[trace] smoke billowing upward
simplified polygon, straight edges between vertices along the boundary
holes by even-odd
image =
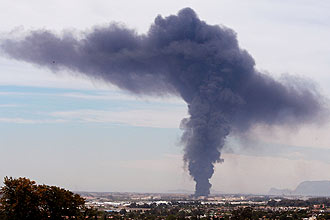
[[[209,181],[214,172],[214,164],[221,161],[221,150],[224,145],[227,135],[232,131],[243,132],[249,129],[253,124],[262,123],[271,125],[284,123],[297,124],[315,119],[323,109],[318,93],[311,87],[292,79],[277,81],[267,75],[258,72],[255,68],[255,62],[248,52],[239,48],[235,33],[230,29],[214,25],[209,25],[199,19],[191,8],[182,9],[177,15],[166,17],[157,16],[146,35],[139,35],[135,31],[119,25],[113,24],[103,27],[98,27],[78,38],[69,33],[59,36],[47,30],[32,31],[22,39],[9,39],[1,41],[1,49],[3,53],[10,57],[43,66],[55,71],[63,69],[69,69],[94,78],[106,81],[132,93],[142,95],[156,95],[171,94],[179,96],[187,103],[190,117],[182,120],[181,126],[184,131],[182,138],[184,146],[184,159],[191,175],[196,183],[195,195],[209,195],[211,185]]]

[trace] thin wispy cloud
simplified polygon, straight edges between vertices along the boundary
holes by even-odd
[[[0,104],[0,108],[7,108],[20,107],[24,105],[19,104]]]
[[[0,96],[15,96],[28,95],[30,94],[31,95],[35,93],[30,93],[16,92],[0,92]]]
[[[246,137],[239,139],[241,138],[230,137],[227,141],[224,151],[226,153],[232,154],[252,156],[261,157],[275,157],[288,159],[293,160],[305,160],[307,161],[318,160],[328,164],[330,164],[330,148],[323,148],[312,146],[294,145],[266,142],[254,139],[250,139]]]
[[[111,101],[112,100],[117,101],[115,100],[126,101],[133,101],[153,103],[171,104],[175,104],[184,105],[184,102],[180,99],[176,97],[165,96],[159,97],[150,96],[148,97],[142,97],[125,93],[126,92],[115,91],[117,90],[111,91],[96,91],[92,92],[88,90],[84,91],[74,92],[67,92],[66,93],[64,89],[60,89],[53,92],[18,92],[8,91],[0,92],[0,96],[46,96],[59,97],[76,99],[97,100]]]
[[[181,119],[186,116],[186,108],[165,108],[156,110],[154,109],[140,109],[120,111],[100,110],[85,109],[70,111],[66,111],[56,112],[50,113],[50,116],[60,118],[69,121],[89,123],[110,123],[127,125],[141,127],[169,128],[178,128],[180,123]]]
[[[180,99],[176,97],[165,96],[161,97],[155,97],[151,96],[147,97],[142,97],[121,92],[101,92],[92,94],[88,94],[80,92],[73,92],[71,93],[67,93],[57,94],[55,95],[64,97],[80,99],[101,100],[111,100],[132,101],[138,101],[151,103],[155,102],[156,103],[160,103],[158,102],[169,104],[180,104],[184,105],[184,102]]]
[[[23,124],[42,124],[57,123],[61,123],[66,122],[65,120],[61,119],[50,119],[40,120],[24,118],[0,118],[0,123],[6,123]]]

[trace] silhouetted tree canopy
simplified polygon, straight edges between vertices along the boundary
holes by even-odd
[[[77,194],[72,193],[68,190],[54,186],[42,185],[37,185],[36,182],[22,177],[15,179],[11,177],[4,177],[4,185],[0,190],[0,218],[7,220],[42,220],[46,219],[50,220],[73,219],[79,219],[82,215],[81,209],[82,211],[84,208],[85,200]]]

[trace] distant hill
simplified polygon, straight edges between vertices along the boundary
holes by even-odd
[[[293,191],[289,189],[283,189],[271,188],[268,193],[270,195],[292,195]]]
[[[301,183],[300,183],[295,190],[284,189],[280,189],[272,188],[270,189],[268,194],[273,195],[293,195],[312,196],[330,196],[330,181],[305,181]]]
[[[300,183],[295,190],[294,193],[298,195],[302,195],[319,196],[330,196],[330,181],[305,181],[301,183]]]

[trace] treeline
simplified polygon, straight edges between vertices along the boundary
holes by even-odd
[[[183,208],[192,207],[196,207],[201,206],[201,202],[200,201],[196,201],[184,202],[184,203],[176,201],[171,201],[167,203],[161,203],[157,204],[156,202],[152,203],[141,203],[143,204],[136,203],[134,202],[127,206],[130,208],[149,208],[166,207],[176,207]],[[208,205],[203,205],[204,207]]]
[[[68,190],[54,186],[42,185],[37,185],[35,181],[32,181],[26,178],[21,178],[15,179],[11,177],[4,177],[4,186],[0,188],[0,220],[50,220],[73,219],[92,219],[92,216],[97,214],[95,210],[87,209],[85,206],[85,200],[77,194],[72,193]]]
[[[320,198],[311,198],[307,200],[295,199],[281,199],[280,201],[272,200],[268,201],[268,205],[270,206],[277,207],[308,207],[316,205],[323,205],[327,207],[329,207],[330,205],[330,198],[322,197]]]

